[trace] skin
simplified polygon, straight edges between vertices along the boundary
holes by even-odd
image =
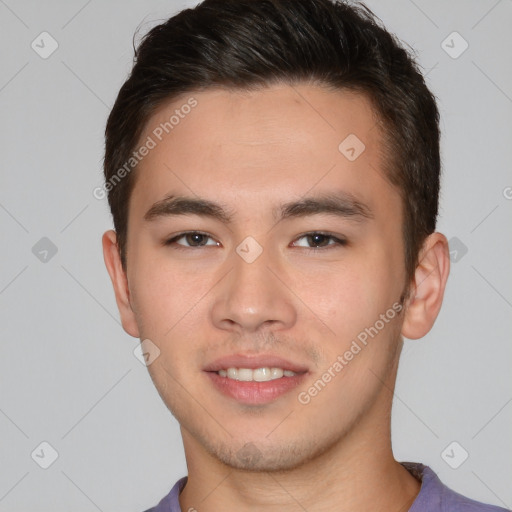
[[[420,483],[392,457],[389,414],[403,336],[416,340],[430,331],[440,309],[449,269],[448,243],[443,235],[435,232],[425,241],[413,282],[406,283],[401,203],[398,191],[387,180],[383,171],[381,129],[366,97],[307,84],[293,85],[275,85],[252,93],[214,89],[191,94],[162,106],[150,120],[141,141],[192,95],[199,104],[140,162],[130,204],[126,273],[121,266],[114,230],[103,234],[104,259],[113,283],[124,330],[134,337],[151,340],[162,352],[148,368],[162,399],[180,423],[188,467],[188,482],[180,496],[181,510],[303,510],[407,510],[420,490]],[[215,358],[231,354],[272,353],[307,366],[306,380],[297,388],[264,405],[244,405],[218,392],[202,369]],[[371,209],[371,218],[342,217],[324,213],[276,221],[272,208],[307,195],[315,197],[335,191],[347,192]],[[298,401],[298,394],[308,389],[347,350],[360,332],[371,326],[398,301],[409,283],[411,288],[403,309],[305,406]],[[205,198],[223,205],[233,215],[230,224],[193,214],[144,219],[145,212],[169,194]],[[355,161],[349,161],[337,147],[350,134],[355,134],[367,147]],[[250,235],[264,250],[254,262],[248,263],[237,254],[236,247]],[[321,231],[347,240],[346,246],[321,237],[320,248],[303,234]],[[206,232],[210,238],[182,238],[170,246],[163,242],[185,231]]]

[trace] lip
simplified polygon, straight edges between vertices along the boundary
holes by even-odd
[[[219,358],[205,366],[203,370],[207,372],[216,372],[222,369],[235,368],[243,368],[254,369],[267,367],[270,368],[280,368],[298,373],[304,373],[308,371],[308,367],[304,365],[287,360],[278,356],[261,354],[255,355],[250,355],[234,354]]]
[[[226,377],[221,377],[217,372],[206,372],[206,374],[214,385],[216,389],[226,396],[236,400],[237,402],[250,405],[262,405],[273,401],[289,392],[295,388],[305,379],[306,373],[302,373],[291,377],[283,377],[278,379],[262,382],[250,381],[250,382],[234,380]]]
[[[303,382],[308,372],[308,368],[304,365],[290,361],[274,355],[246,355],[237,354],[219,358],[202,369],[218,391],[224,395],[235,400],[240,403],[254,405],[259,405],[271,402],[291,391]],[[285,377],[263,382],[249,381],[239,381],[218,375],[217,371],[231,367],[256,369],[266,367],[270,368],[275,367],[295,372],[297,375],[290,377]]]

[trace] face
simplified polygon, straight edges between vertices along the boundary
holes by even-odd
[[[151,137],[156,144],[139,165],[130,204],[128,225],[126,293],[130,306],[120,309],[125,330],[161,351],[148,368],[159,393],[182,427],[186,450],[202,451],[233,467],[264,470],[292,468],[314,458],[345,438],[371,416],[374,421],[387,422],[387,407],[382,407],[383,382],[393,387],[403,316],[399,302],[405,287],[404,245],[401,232],[403,220],[399,192],[384,178],[381,128],[365,96],[302,84],[298,86],[274,86],[252,93],[213,90],[192,94],[161,108],[151,119],[141,140]],[[169,134],[157,130],[179,109],[182,115]],[[192,96],[197,103],[192,109],[182,108]],[[378,435],[373,428],[364,435]]]

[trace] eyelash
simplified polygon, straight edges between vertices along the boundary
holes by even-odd
[[[343,247],[348,245],[348,240],[341,238],[339,238],[328,232],[317,231],[313,231],[302,234],[294,240],[296,241],[306,237],[318,235],[326,237],[331,241],[336,242],[333,244],[329,244],[323,247],[301,247],[308,252],[314,252],[323,251],[338,247]],[[215,239],[207,233],[199,231],[186,231],[188,232],[183,232],[165,241],[163,245],[168,246],[176,245],[176,249],[181,250],[186,250],[207,247],[215,247],[213,246],[184,246],[176,242],[187,235],[202,235],[213,240]]]

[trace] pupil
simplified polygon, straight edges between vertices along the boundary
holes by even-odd
[[[200,243],[203,241],[203,237],[206,235],[195,233],[197,234],[189,234],[189,239],[188,241],[190,245],[193,245],[197,243],[199,245],[204,245]]]
[[[322,241],[328,241],[328,236],[321,234],[314,234],[316,235],[311,235],[309,236],[310,242],[312,245],[319,246],[323,246]]]

